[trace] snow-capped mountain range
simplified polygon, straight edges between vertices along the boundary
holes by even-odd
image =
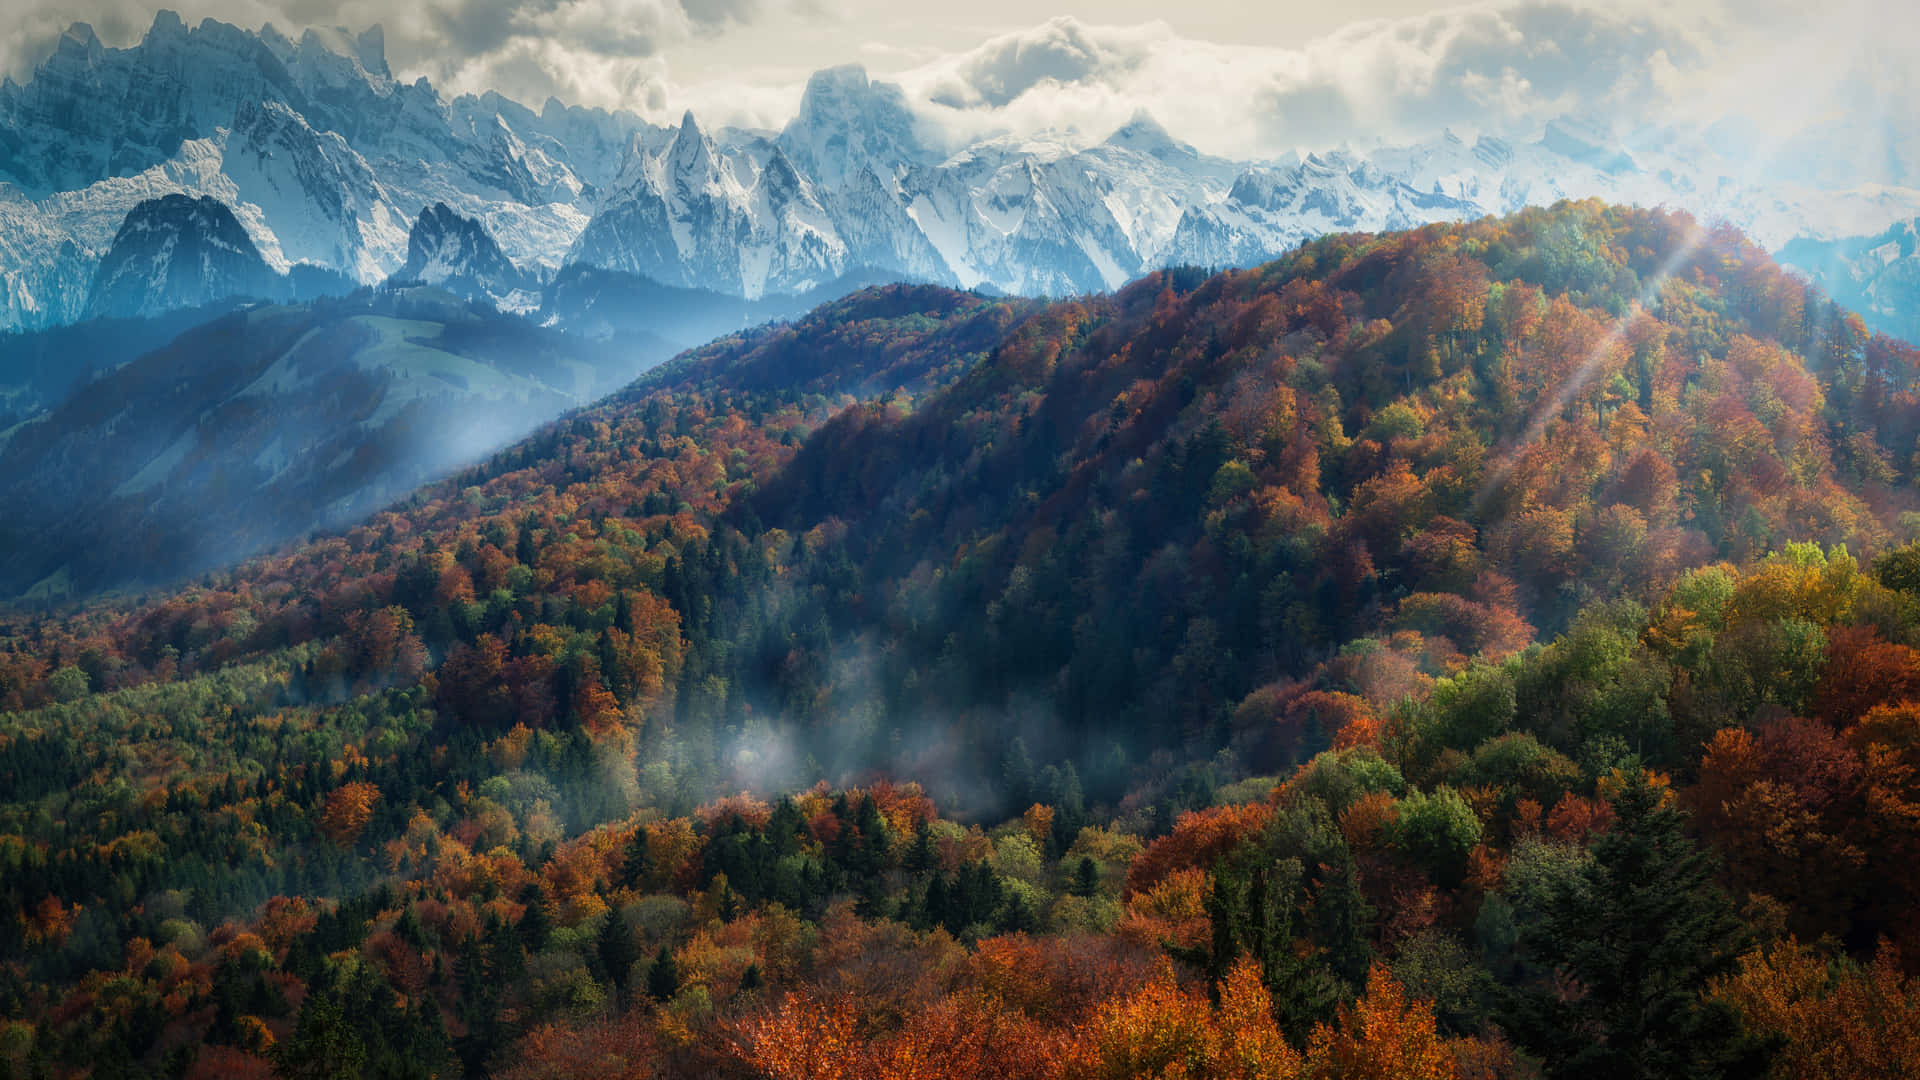
[[[1586,196],[1683,207],[1742,226],[1766,245],[1873,234],[1920,215],[1920,191],[1880,187],[1841,192],[1747,184],[1703,152],[1623,147],[1568,119],[1527,140],[1438,138],[1415,144],[1238,163],[1198,153],[1142,113],[1113,133],[990,137],[955,146],[894,87],[850,66],[816,73],[793,120],[779,132],[706,128],[690,113],[676,126],[549,101],[537,112],[495,94],[444,99],[425,79],[403,84],[389,72],[381,32],[308,31],[296,42],[269,26],[256,33],[208,20],[193,28],[162,11],[138,46],[108,49],[85,24],[75,24],[25,85],[0,81],[0,329],[54,326],[86,317],[93,283],[136,207],[172,193],[219,201],[273,274],[318,267],[365,285],[397,278],[451,281],[514,308],[534,305],[533,289],[572,263],[751,298],[808,292],[856,272],[1037,295],[1106,290],[1159,265],[1257,263],[1322,232],[1398,228]],[[163,257],[137,262],[150,276],[170,274]]]

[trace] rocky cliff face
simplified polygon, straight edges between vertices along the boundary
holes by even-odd
[[[197,307],[232,296],[270,297],[284,291],[280,278],[270,269],[240,223],[225,205],[210,197],[193,198],[178,194],[140,203],[129,213],[95,275],[84,310],[85,317],[135,318],[153,316],[170,310]]]
[[[1920,214],[1920,193],[1897,189],[1833,193],[1797,188],[1741,191],[1685,179],[1726,174],[1717,163],[1629,150],[1573,117],[1555,120],[1533,141],[1454,138],[1257,162],[1228,161],[1196,152],[1142,113],[1105,137],[1070,132],[954,144],[922,120],[901,89],[851,67],[820,71],[809,81],[796,117],[777,134],[708,129],[690,115],[673,127],[550,101],[536,111],[492,93],[446,100],[424,80],[403,84],[389,70],[380,33],[306,32],[295,42],[270,26],[254,33],[210,20],[192,28],[163,11],[138,46],[113,50],[77,23],[25,85],[0,84],[0,329],[61,325],[86,315],[89,285],[132,208],[172,193],[226,203],[270,269],[284,274],[305,263],[372,285],[409,266],[414,225],[435,206],[477,223],[518,273],[545,281],[571,262],[748,298],[801,293],[854,273],[1023,293],[1063,294],[1109,289],[1161,265],[1252,265],[1327,231],[1388,229],[1500,213],[1573,196],[1683,206],[1734,222],[1771,247],[1809,232],[1824,239],[1877,230]]]
[[[1777,253],[1782,262],[1802,271],[1838,301],[1859,313],[1869,326],[1912,342],[1920,342],[1920,219],[1904,221],[1875,236],[1838,241],[1796,240]]]
[[[369,284],[383,280],[404,265],[411,222],[440,202],[482,222],[512,260],[550,274],[589,219],[599,188],[612,180],[619,150],[648,125],[638,118],[549,105],[538,114],[493,95],[445,100],[426,82],[399,83],[388,70],[381,33],[307,32],[296,42],[269,26],[254,34],[210,19],[190,29],[172,12],[162,12],[138,46],[111,50],[83,23],[74,26],[26,84],[0,86],[0,329],[59,325],[86,316],[90,281],[134,206],[172,193],[225,202],[270,269],[283,274],[306,262]]]
[[[407,260],[394,276],[394,281],[435,284],[466,298],[489,302],[502,309],[523,310],[538,306],[539,279],[515,266],[481,222],[458,213],[442,202],[423,210],[410,232]]]

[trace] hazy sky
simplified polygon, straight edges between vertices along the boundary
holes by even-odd
[[[690,107],[709,122],[777,126],[793,114],[807,74],[821,67],[852,62],[902,84],[929,115],[953,127],[972,130],[1111,129],[1140,107],[1204,149],[1237,156],[1429,134],[1446,125],[1462,132],[1529,132],[1562,112],[1586,116],[1625,132],[1651,124],[1717,131],[1725,139],[1781,145],[1817,138],[1864,180],[1910,180],[1917,124],[1909,109],[1920,52],[1920,4],[1902,0],[1668,0],[1489,0],[1450,7],[1409,0],[1277,0],[939,0],[439,0],[183,0],[175,5],[190,25],[209,15],[253,29],[269,21],[293,37],[307,24],[384,25],[393,69],[405,78],[426,74],[447,94],[496,89],[536,106],[551,94],[573,103],[628,108],[666,123]],[[110,46],[135,43],[153,19],[151,0],[11,0],[0,20],[0,65],[23,80],[69,22],[86,19]]]

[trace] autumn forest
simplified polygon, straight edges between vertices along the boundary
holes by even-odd
[[[1671,213],[1583,202],[1395,234],[1326,236],[1251,271],[1160,271],[1111,294],[1053,302],[890,284],[709,344],[366,520],[175,586],[0,613],[0,1078],[881,1078],[1394,1080],[1593,1077],[1914,1077],[1920,1057],[1920,351],[1874,332],[1738,234]]]

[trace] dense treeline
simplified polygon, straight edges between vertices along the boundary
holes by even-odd
[[[0,1067],[15,1075],[986,1076],[1901,1076],[1920,1066],[1910,1042],[1920,806],[1920,416],[1914,351],[1874,335],[1742,240],[1664,213],[1575,204],[1467,225],[1321,240],[1254,272],[1157,274],[1112,296],[1048,305],[902,287],[868,290],[797,322],[719,341],[364,525],[159,597],[12,622],[0,672]]]

